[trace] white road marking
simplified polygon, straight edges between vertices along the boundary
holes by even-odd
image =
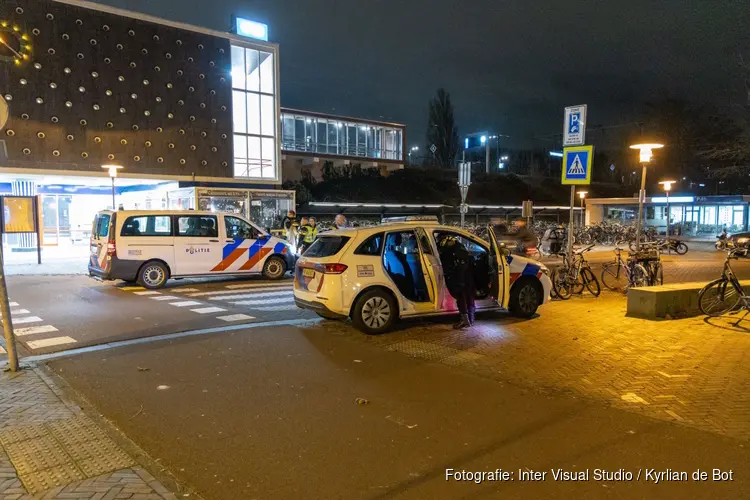
[[[9,305],[11,307],[17,307],[20,305],[16,302],[10,302]]]
[[[143,296],[150,295],[160,295],[161,293],[157,291],[149,290],[145,291],[138,291],[134,292],[135,295],[139,295]]]
[[[178,302],[169,302],[169,305],[172,305],[178,307],[186,307],[191,306],[202,305],[202,303],[197,301],[182,301]]]
[[[68,336],[62,337],[56,337],[28,342],[27,344],[29,348],[34,349],[72,343],[76,343],[76,340]]]
[[[230,289],[234,289],[253,288],[273,286],[274,287],[292,287],[294,283],[290,280],[291,281],[279,282],[250,283],[242,284],[227,285],[225,288]]]
[[[205,296],[214,295],[219,295],[238,294],[239,290],[225,290],[223,291],[214,291],[208,292],[192,293],[188,295],[191,297]],[[252,293],[263,292],[267,292],[278,291],[280,287],[272,287],[268,288],[258,288],[253,290]]]
[[[169,291],[179,293],[196,292],[200,290],[196,288],[183,288],[181,289],[172,289]]]
[[[237,305],[252,306],[272,304],[281,305],[285,303],[293,302],[293,299],[290,297],[285,299],[281,298],[268,299],[258,300],[232,301],[231,304]]]
[[[233,314],[235,315],[222,316],[218,316],[217,319],[218,319],[229,322],[234,321],[247,320],[256,319],[252,316],[251,316],[243,314]]]
[[[222,312],[226,311],[226,309],[219,307],[205,307],[203,308],[191,309],[192,312],[195,312],[201,314],[205,314],[218,312]]]
[[[12,318],[12,322],[14,325],[19,324],[38,322],[42,322],[42,319],[36,316],[25,316],[27,317],[16,318]]]
[[[37,326],[22,328],[18,328],[14,330],[16,336],[22,336],[42,333],[46,333],[58,331],[58,329],[51,325],[41,325]]]
[[[13,309],[9,312],[11,312],[11,316],[23,314],[29,314],[30,312],[29,310],[23,309],[19,309],[13,310]],[[0,314],[0,319],[2,316],[2,314]]]
[[[294,304],[290,305],[277,306],[261,307],[253,307],[252,310],[256,311],[269,312],[282,311],[291,310],[295,310],[300,309]]]
[[[5,349],[1,346],[0,347],[0,354],[5,354],[7,353]]]
[[[125,291],[138,291],[147,290],[143,287],[137,286],[124,286],[126,287],[121,287],[118,289]]]
[[[149,297],[150,299],[159,301],[172,300],[181,300],[182,298],[183,297],[171,296],[157,296],[155,297]]]
[[[209,300],[232,300],[248,298],[276,297],[293,296],[294,291],[284,291],[282,292],[254,293],[239,294],[219,297],[213,297]]]

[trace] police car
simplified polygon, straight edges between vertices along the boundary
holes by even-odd
[[[294,268],[296,257],[290,246],[285,241],[270,235],[239,215],[199,211],[117,211],[103,210],[95,215],[90,240],[91,253],[88,268],[91,277],[107,280],[120,279],[129,282],[137,282],[149,289],[161,288],[171,278],[228,275],[261,274],[270,279],[279,279]]]
[[[507,310],[516,316],[529,318],[534,315],[538,307],[549,300],[551,285],[548,269],[542,264],[523,257],[511,256],[505,248],[498,246],[494,233],[490,227],[490,243],[453,226],[439,225],[436,217],[405,217],[375,227],[337,230],[321,234],[297,262],[294,283],[294,296],[298,307],[311,310],[327,319],[342,319],[350,317],[357,328],[368,334],[378,334],[390,330],[399,318],[418,317],[456,313],[457,307],[446,286],[439,255],[437,242],[449,235],[458,239],[474,257],[477,289],[477,310]]]

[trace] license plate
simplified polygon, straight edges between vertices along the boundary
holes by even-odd
[[[305,268],[304,270],[303,268],[303,276],[305,277],[314,278],[315,274],[315,272],[314,270],[309,268]]]

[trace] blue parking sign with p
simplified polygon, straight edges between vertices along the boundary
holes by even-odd
[[[590,184],[593,156],[593,146],[581,146],[579,147],[572,147],[564,148],[563,158],[562,179],[562,184]]]
[[[580,132],[580,128],[581,124],[580,125],[581,112],[574,112],[569,115],[568,132],[570,134],[576,134]]]

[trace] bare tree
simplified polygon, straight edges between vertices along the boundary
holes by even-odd
[[[454,112],[449,93],[441,87],[434,98],[429,101],[429,116],[427,134],[427,146],[428,150],[434,144],[436,148],[434,155],[434,161],[437,166],[445,168],[449,168],[454,166],[454,162],[459,148],[459,141],[458,130],[455,123]]]

